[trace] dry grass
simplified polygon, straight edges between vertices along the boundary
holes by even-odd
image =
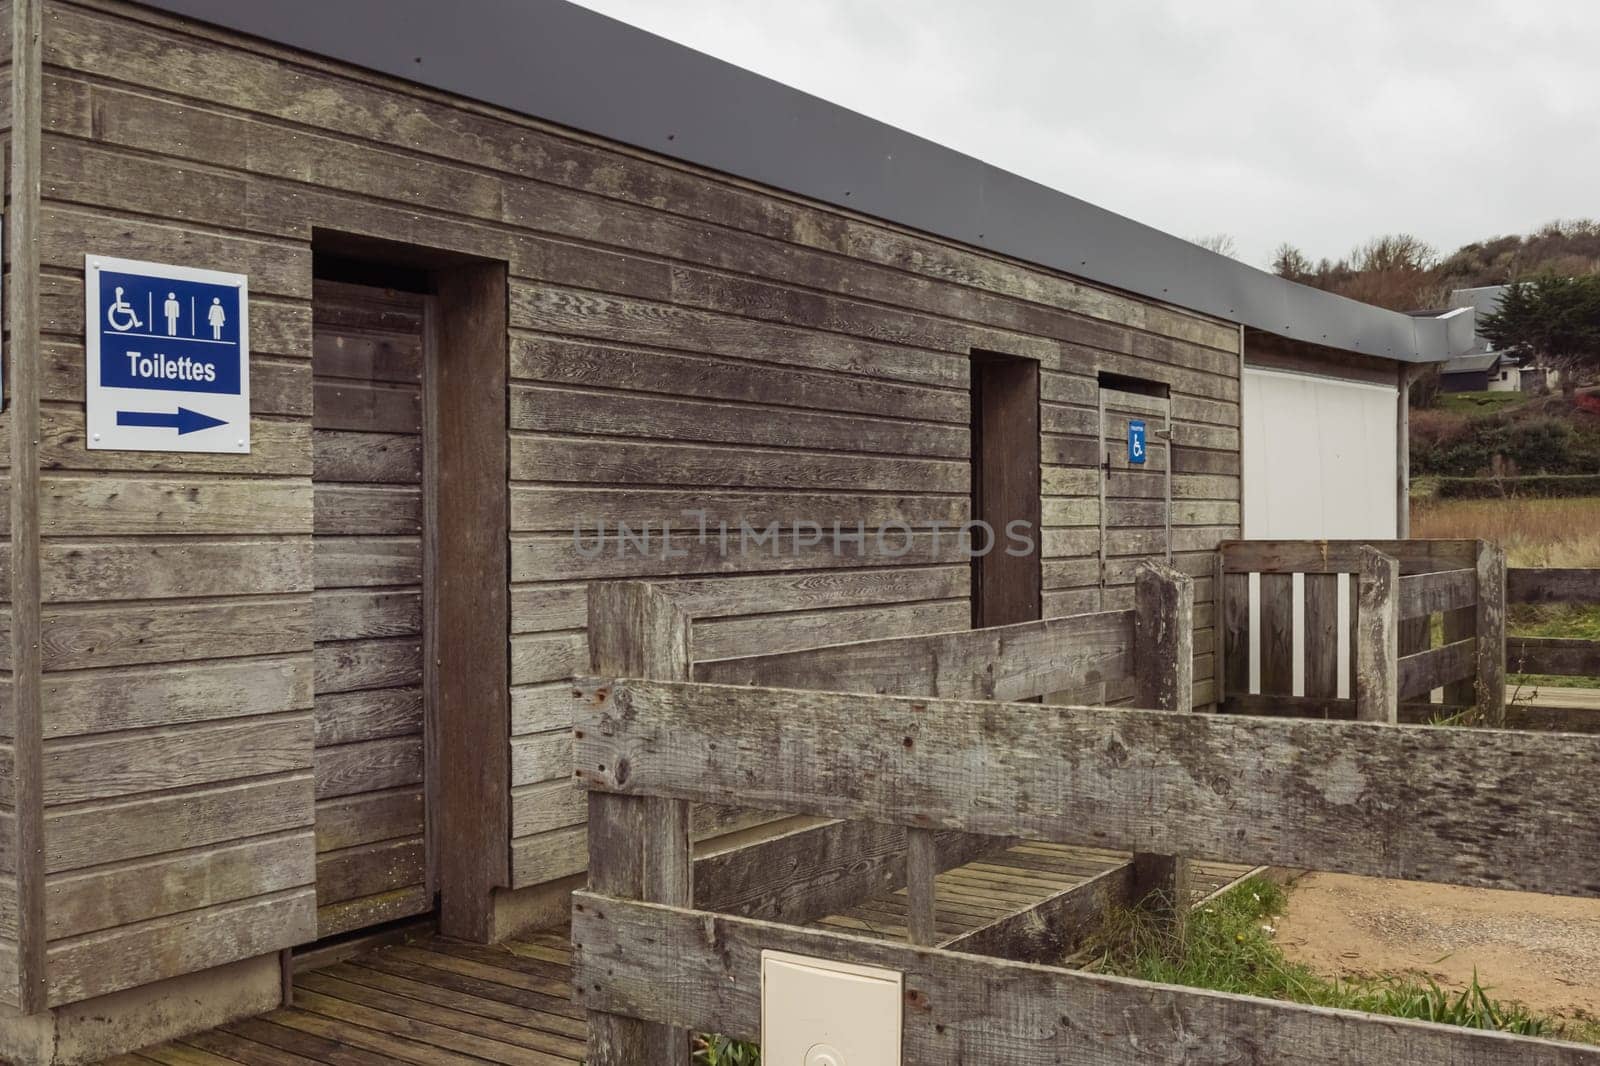
[[[1477,538],[1493,540],[1506,550],[1509,565],[1519,567],[1600,567],[1600,498],[1555,499],[1413,500],[1411,536],[1421,538]]]

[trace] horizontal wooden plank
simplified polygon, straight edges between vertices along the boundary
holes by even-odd
[[[366,689],[382,689],[417,686],[422,680],[422,653],[420,640],[413,638],[359,640],[316,645],[315,654],[315,683],[318,696]]]
[[[1600,568],[1521,568],[1507,568],[1507,603],[1600,603]]]
[[[46,811],[46,873],[53,873],[311,826],[313,813],[312,774],[304,773],[198,790],[179,791],[146,798],[83,805]]]
[[[419,635],[422,630],[421,590],[379,589],[328,589],[315,592],[313,598],[313,620],[316,642],[329,642]]]
[[[423,694],[419,686],[383,688],[341,693],[319,693],[315,698],[315,743],[319,747],[387,737],[421,734],[423,725]]]
[[[314,382],[314,405],[312,425],[316,429],[388,434],[417,434],[421,432],[422,411],[420,389],[416,386],[367,383],[340,379],[327,379],[318,374]]]
[[[420,435],[386,434],[321,430],[312,433],[313,475],[318,482],[370,483],[417,485],[422,475],[422,448]]]
[[[311,591],[312,546],[309,537],[277,540],[183,541],[132,542],[128,541],[47,541],[42,545],[40,566],[44,602],[84,602],[135,599],[158,599],[303,592]]]
[[[593,386],[742,402],[763,402],[779,396],[784,404],[808,409],[873,414],[892,412],[902,417],[964,425],[970,420],[970,401],[962,391],[781,365],[775,363],[619,347],[615,337],[599,343],[512,332],[510,377],[576,386]]]
[[[314,891],[307,887],[235,903],[193,911],[60,942],[48,947],[48,1002],[52,1005],[82,1000],[286,948],[316,937]]]
[[[393,789],[359,793],[317,801],[315,824],[316,848],[319,853],[383,841],[420,835],[424,825],[424,798],[422,789],[413,785],[404,785]]]
[[[514,385],[510,391],[510,429],[543,433],[614,437],[638,437],[679,442],[725,443],[963,459],[969,454],[969,430],[964,426],[762,407],[741,403],[717,403],[666,396]],[[769,394],[768,402],[784,402],[782,393]]]
[[[1402,657],[1398,660],[1399,698],[1405,700],[1423,696],[1435,689],[1456,681],[1473,677],[1476,669],[1476,638],[1468,638]]]
[[[1220,545],[1227,572],[1356,573],[1360,548],[1368,546],[1399,560],[1404,574],[1476,567],[1476,541],[1471,540],[1370,540],[1233,541]]]
[[[308,831],[298,831],[143,861],[51,877],[45,889],[50,902],[46,912],[49,939],[56,940],[154,918],[312,884],[314,879],[313,840]]]
[[[1399,598],[1399,615],[1402,620],[1417,618],[1471,606],[1477,602],[1477,573],[1472,567],[1403,576],[1400,581]]]
[[[1589,1066],[1600,1061],[1599,1048],[1246,997],[926,948],[839,933],[584,894],[574,896],[574,998],[588,1008],[746,1039],[760,1037],[762,951],[776,950],[885,968],[903,974],[905,1009],[902,1035],[904,1059],[925,1066],[988,1062],[1035,1066],[1068,1062],[1178,1066],[1201,1062],[1273,1063],[1277,1066],[1325,1066],[1330,1060],[1422,1066]]]
[[[527,436],[518,432],[511,437],[511,478],[515,481],[573,482],[718,488],[739,487],[833,491],[884,490],[911,493],[963,493],[969,490],[969,465],[953,460],[822,454],[755,447],[723,447]]]
[[[330,483],[320,481],[314,485],[314,527],[317,534],[364,535],[417,534],[423,529],[421,488],[403,485]]]
[[[1600,872],[1566,861],[1573,849],[1600,848],[1600,823],[1588,816],[1588,769],[1600,756],[1600,738],[1522,733],[994,703],[641,681],[585,680],[577,683],[574,758],[577,779],[594,789],[891,823],[1375,876],[1585,896],[1600,895]],[[1387,787],[1397,779],[1413,783],[1404,791]]]
[[[913,634],[956,630],[971,624],[971,600],[965,597],[933,602],[840,608],[822,611],[773,614],[750,617],[702,620],[693,630],[696,657],[709,660],[797,651],[848,642],[896,637]]]
[[[1506,670],[1511,673],[1546,674],[1567,676],[1600,677],[1600,641],[1562,638],[1539,638],[1511,636],[1507,638]]]
[[[51,710],[43,717],[46,738],[126,730],[306,709],[312,707],[312,658],[305,654],[270,658],[215,661],[85,672],[48,673],[43,677],[42,700]]]
[[[187,725],[145,733],[121,734],[105,738],[59,740],[48,743],[43,753],[43,789],[46,804],[66,804],[308,769],[311,765],[311,719],[302,711],[233,723]]]
[[[959,564],[929,567],[904,567],[785,573],[664,580],[659,582],[698,623],[710,618],[962,598],[968,596],[970,566]],[[583,627],[587,616],[586,585],[579,583],[547,584],[512,586],[512,633],[526,633]]]
[[[964,698],[1021,700],[1128,676],[1132,668],[1133,618],[1131,612],[1106,612],[974,630],[860,641],[778,654],[696,662],[693,675],[699,681],[780,688],[811,688],[823,684],[836,691],[885,692]]]
[[[422,884],[424,880],[424,847],[421,836],[320,853],[316,860],[316,890],[319,907],[409,886]]]
[[[958,541],[948,530],[937,536],[931,532],[907,533],[891,526],[880,537],[869,528],[860,544],[846,539],[859,534],[854,528],[842,529],[840,541],[834,543],[831,527],[824,543],[808,544],[804,538],[797,549],[791,534],[781,530],[768,537],[766,529],[754,529],[748,537],[731,528],[725,547],[713,531],[702,544],[695,536],[652,529],[647,551],[632,541],[622,544],[610,530],[602,542],[589,530],[576,540],[572,535],[514,535],[510,546],[513,582],[556,581],[644,576],[657,580],[670,577],[896,566],[928,566],[967,561]]]
[[[871,530],[895,521],[920,528],[940,523],[953,530],[970,516],[970,499],[960,494],[813,493],[798,491],[735,491],[655,489],[607,486],[536,486],[517,484],[511,488],[511,530],[518,532],[581,532],[589,538],[601,527],[614,533],[621,524],[633,529],[668,527],[698,538],[702,529],[714,537],[724,523],[736,535],[741,523],[760,530],[775,522],[791,530],[796,523],[812,523],[830,532],[835,525],[853,532],[859,523]]]
[[[329,904],[319,907],[317,911],[317,935],[319,939],[332,938],[348,932],[372,928],[429,913],[433,906],[433,897],[424,884],[411,884],[377,894]]]
[[[149,534],[308,534],[312,532],[312,490],[304,479],[232,479],[197,477],[141,478],[78,474],[43,474],[40,479],[40,523],[43,536],[91,536]]]
[[[55,606],[44,609],[40,647],[45,671],[275,654],[308,650],[311,645],[310,599],[304,595],[240,600],[205,600],[170,603],[139,603],[109,606]]]
[[[423,563],[420,536],[323,536],[315,539],[313,570],[317,589],[393,586],[413,586],[421,583]]]
[[[419,784],[423,778],[423,742],[421,736],[405,736],[319,748],[314,752],[316,796],[318,800]]]

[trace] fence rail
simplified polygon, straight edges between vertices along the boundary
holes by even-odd
[[[1177,713],[1190,686],[1175,684],[1187,651],[1186,583],[1152,571],[1133,619],[1130,667],[1141,677],[1152,661],[1171,665],[1164,682],[1141,682],[1141,702],[1169,700],[1170,710],[1131,710],[861,691],[822,691],[828,668],[864,689],[863,647],[768,659],[774,676],[806,686],[774,688],[756,665],[691,667],[679,628],[647,585],[590,593],[598,676],[574,683],[574,778],[591,796],[591,888],[573,897],[574,995],[591,1014],[590,1066],[686,1061],[685,1028],[759,1039],[761,953],[769,949],[896,969],[904,978],[903,1061],[939,1065],[978,1061],[1143,1063],[1384,1061],[1418,1064],[1597,1066],[1600,1049],[1108,977],[919,944],[900,944],[697,909],[687,869],[689,804],[737,805],[902,829],[1030,839],[1486,887],[1600,898],[1600,820],[1593,817],[1591,771],[1600,761],[1600,737]],[[955,679],[940,663],[983,672],[968,652],[987,646],[1001,662],[1012,644],[987,636],[946,635],[898,644],[919,663],[885,661],[886,676],[914,677],[951,693],[1013,683]],[[1397,651],[1405,555],[1356,548],[1339,561],[1359,575],[1369,625],[1389,630],[1388,652]],[[1392,692],[1460,670],[1464,643],[1481,662],[1482,635],[1409,656],[1390,655]],[[996,678],[1036,676],[1014,665],[995,667]],[[741,685],[687,679],[697,674],[735,676]],[[908,878],[930,877],[911,849]],[[1476,556],[1480,611],[1486,570]],[[1030,639],[1064,624],[1019,630]],[[1424,573],[1464,569],[1453,560]]]
[[[1518,674],[1600,679],[1600,641],[1574,638],[1527,637],[1512,635],[1507,640],[1507,671]],[[1600,605],[1600,568],[1513,568],[1507,571],[1507,602],[1518,605]],[[1564,706],[1538,702],[1552,697],[1540,686],[1532,686],[1534,693],[1529,699],[1522,698],[1530,686],[1519,685],[1507,710],[1508,721],[1521,728],[1600,733],[1600,707]],[[1591,684],[1600,687],[1599,679]]]

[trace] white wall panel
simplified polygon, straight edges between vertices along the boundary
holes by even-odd
[[[1243,535],[1248,539],[1300,539],[1393,538],[1398,528],[1396,481],[1398,459],[1397,388],[1246,367],[1243,378]],[[1339,696],[1349,696],[1349,652],[1347,634],[1349,581],[1340,577]],[[1251,692],[1260,692],[1258,580],[1251,576]],[[1297,633],[1303,632],[1303,578],[1295,576],[1293,620]],[[1294,640],[1293,692],[1303,694],[1303,646]]]

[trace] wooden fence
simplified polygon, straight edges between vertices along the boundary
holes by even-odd
[[[1247,541],[1226,543],[1219,548],[1216,571],[1219,648],[1219,705],[1226,712],[1384,721],[1417,721],[1470,709],[1485,723],[1503,722],[1505,659],[1504,611],[1506,572],[1503,552],[1487,542],[1466,540],[1408,540],[1404,541]],[[1258,633],[1259,686],[1251,686],[1251,625]],[[1340,644],[1347,649],[1347,694],[1339,694]],[[1296,574],[1303,583],[1303,609],[1297,621],[1293,598]],[[1250,596],[1250,575],[1259,575],[1259,595]],[[1443,705],[1427,702],[1438,689],[1444,689]],[[1295,690],[1295,661],[1301,662],[1300,692]]]
[[[699,1029],[759,1040],[760,954],[767,948],[888,968],[905,974],[904,1061],[920,1063],[1089,1061],[1115,1063],[1397,1061],[1411,1064],[1600,1064],[1597,1049],[1139,982],[928,946],[893,943],[696,908],[687,871],[689,803],[738,805],[923,831],[945,830],[1489,887],[1600,896],[1600,866],[1573,857],[1600,853],[1588,777],[1600,754],[1600,738],[1189,714],[688,682],[648,677],[682,667],[683,630],[651,589],[608,586],[594,602],[598,661],[611,669],[575,685],[575,775],[591,796],[591,891],[574,896],[575,994],[591,1014],[591,1066],[683,1061],[681,1029]],[[930,654],[915,677],[948,677]],[[962,646],[947,633],[938,646]]]
[[[920,933],[904,945],[722,911],[701,899],[689,863],[689,805],[743,806],[904,830],[1033,839],[1133,851],[1592,897],[1600,895],[1600,830],[1588,777],[1600,758],[1600,738],[1184,713],[1186,581],[1152,573],[1139,611],[1099,615],[690,666],[687,622],[657,590],[640,584],[597,586],[590,595],[596,677],[575,683],[574,776],[590,792],[591,888],[574,896],[575,996],[590,1013],[590,1066],[686,1062],[685,1029],[759,1040],[761,952],[771,949],[898,970],[904,975],[903,1061],[929,1066],[972,1062],[1039,1063],[1347,1062],[1472,1063],[1476,1066],[1600,1064],[1600,1049],[1140,982],[985,955],[981,940],[931,947],[932,872],[911,853],[909,894]],[[1090,679],[1077,671],[1140,676],[1141,700],[1170,710],[1131,710],[972,699],[972,694],[1028,696]],[[1036,660],[1047,635],[1102,648],[1062,674]],[[1400,618],[1400,596],[1437,594],[1463,609],[1441,580],[1407,586],[1391,568],[1389,619]],[[1382,576],[1380,551],[1354,571]],[[914,696],[877,691],[899,684],[921,686]]]
[[[1507,671],[1516,674],[1531,674],[1600,679],[1600,641],[1574,638],[1512,637],[1507,639]],[[1571,604],[1600,605],[1600,569],[1513,568],[1507,571],[1507,602],[1520,605]],[[1600,707],[1589,709],[1543,705],[1531,691],[1539,686],[1519,685],[1513,692],[1507,720],[1519,728],[1590,732],[1600,732]]]

